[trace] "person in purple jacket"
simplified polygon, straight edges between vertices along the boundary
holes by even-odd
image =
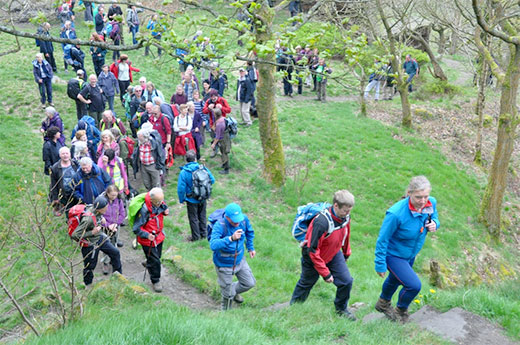
[[[64,129],[61,118],[59,114],[54,107],[48,106],[50,107],[45,108],[45,112],[46,116],[42,123],[40,130],[41,134],[45,134],[50,127],[54,126],[58,128],[62,134]],[[64,147],[65,145],[65,136],[62,135],[58,140]],[[44,137],[44,141],[50,140],[45,135]]]
[[[104,194],[108,201],[108,207],[107,212],[103,215],[106,221],[106,225],[110,232],[109,234],[111,243],[115,246],[117,243],[117,247],[123,247],[123,242],[118,239],[118,231],[121,225],[125,220],[127,213],[118,187],[112,184],[108,186],[104,193]],[[102,258],[103,266],[103,273],[106,275],[110,273],[110,259],[107,254]]]

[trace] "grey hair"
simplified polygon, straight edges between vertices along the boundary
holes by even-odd
[[[102,137],[105,136],[109,136],[113,142],[115,139],[115,138],[110,129],[107,129],[103,131],[100,136]]]
[[[161,195],[164,199],[164,193],[162,189],[163,188],[158,187],[154,187],[149,191],[150,197],[150,198],[155,200],[157,197],[157,196]]]
[[[44,57],[42,53],[36,53],[35,57],[38,58],[39,57],[43,58]]]
[[[154,96],[152,100],[154,104],[159,105],[163,104],[164,103],[160,97],[156,96],[155,98]]]
[[[64,146],[59,149],[59,154],[60,154],[64,151],[69,151],[70,153],[70,149],[66,146]]]
[[[421,176],[416,176],[412,178],[409,185],[407,190],[407,194],[417,191],[427,190],[431,190],[431,185],[428,179],[424,176],[420,175]]]
[[[45,108],[45,113],[48,114],[53,114],[53,116],[56,112],[56,109],[54,107],[50,106],[49,106]]]
[[[80,166],[86,166],[90,165],[91,166],[93,165],[93,161],[92,160],[90,157],[83,157],[82,159],[81,157],[79,164],[80,162]]]
[[[333,204],[337,204],[340,208],[345,206],[352,207],[354,206],[355,202],[354,195],[347,190],[339,190],[334,193],[333,200]]]
[[[138,137],[141,136],[147,141],[150,139],[150,130],[146,129],[142,129],[138,131],[137,134]]]
[[[188,150],[185,155],[187,163],[188,162],[195,162],[196,160],[196,152],[193,150]]]

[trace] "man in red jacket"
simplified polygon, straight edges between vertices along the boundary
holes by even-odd
[[[165,237],[163,230],[163,216],[169,214],[168,206],[164,202],[164,194],[161,188],[156,187],[151,189],[145,196],[145,201],[140,211],[137,213],[133,227],[133,231],[137,237],[137,242],[142,246],[146,259],[146,268],[149,272],[154,291],[158,292],[162,292],[162,286],[160,282],[162,245]]]
[[[321,212],[311,221],[303,243],[301,264],[302,268],[301,276],[294,290],[290,303],[305,302],[312,288],[320,276],[328,283],[333,283],[337,288],[336,297],[334,302],[337,314],[355,322],[356,318],[347,308],[353,281],[347,266],[346,261],[351,253],[349,240],[350,236],[350,212],[354,205],[354,197],[348,190],[339,190],[333,195],[333,206]]]
[[[218,91],[214,89],[210,89],[209,93],[210,97],[206,102],[203,108],[202,112],[209,115],[210,127],[214,128],[213,127],[216,120],[213,113],[213,109],[217,108],[221,109],[222,115],[224,117],[232,111],[226,99],[218,95]]]

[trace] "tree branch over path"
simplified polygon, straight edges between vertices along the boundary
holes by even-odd
[[[500,39],[508,43],[516,45],[520,45],[520,40],[518,36],[511,36],[507,35],[503,32],[497,30],[490,27],[488,23],[483,19],[481,11],[478,5],[478,0],[472,0],[472,6],[478,23],[482,28],[486,32],[491,35]]]

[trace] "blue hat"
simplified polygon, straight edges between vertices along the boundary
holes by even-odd
[[[235,203],[231,203],[226,206],[225,211],[225,215],[230,218],[230,220],[234,223],[239,223],[243,221],[244,220],[244,216],[239,205]]]
[[[95,198],[93,205],[95,210],[99,210],[102,209],[108,205],[108,200],[103,196],[101,195]]]

